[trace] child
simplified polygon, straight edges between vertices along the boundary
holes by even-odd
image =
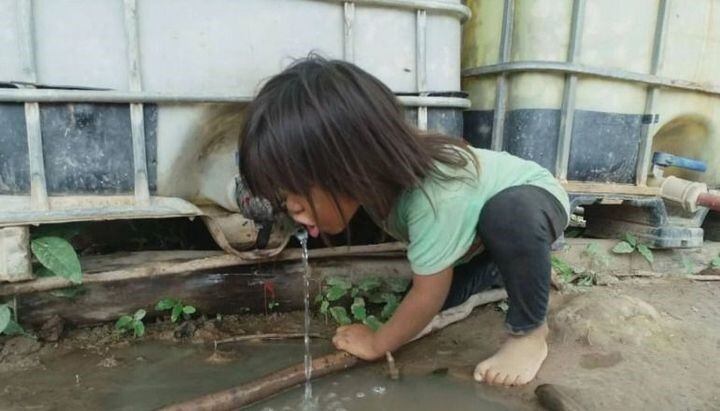
[[[253,194],[272,200],[313,236],[341,233],[360,206],[367,210],[387,232],[407,243],[407,255],[414,273],[411,289],[390,320],[375,332],[361,324],[339,327],[333,340],[335,346],[365,360],[375,360],[402,346],[418,334],[440,310],[457,306],[489,286],[504,284],[510,298],[507,316],[508,339],[496,354],[476,365],[475,380],[506,386],[526,384],[534,378],[547,354],[545,317],[547,308],[551,265],[549,248],[566,226],[570,212],[567,195],[551,174],[535,163],[503,153],[471,148],[458,139],[420,132],[405,122],[401,107],[391,91],[376,78],[350,63],[312,56],[297,62],[268,81],[248,108],[240,138],[241,172]]]

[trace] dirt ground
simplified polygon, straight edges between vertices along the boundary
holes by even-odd
[[[515,402],[519,399],[530,409],[541,409],[534,395],[534,388],[540,384],[549,383],[561,385],[573,399],[586,410],[720,410],[720,377],[716,374],[720,366],[720,282],[692,282],[680,279],[664,279],[642,280],[635,279],[620,282],[608,287],[594,287],[586,292],[553,295],[549,320],[552,331],[549,356],[535,381],[527,387],[511,388],[481,387],[488,397]],[[503,339],[502,325],[503,315],[489,306],[475,311],[470,317],[404,350],[397,356],[407,372],[424,372],[446,368],[452,377],[469,379],[475,363],[493,353]]]
[[[545,383],[557,384],[586,410],[720,410],[720,378],[716,375],[720,365],[720,282],[693,282],[683,279],[653,279],[623,280],[608,286],[575,289],[553,294],[549,320],[552,332],[549,357],[535,381],[530,386],[509,389],[478,385],[474,388],[484,396],[518,409],[541,409],[534,393],[535,386]],[[494,352],[503,338],[503,313],[492,305],[477,309],[469,318],[409,345],[397,353],[396,358],[403,375],[432,375],[451,379],[468,380],[476,363]],[[112,349],[136,343],[115,333],[110,325],[99,327],[65,331],[59,342],[41,342],[22,337],[0,339],[0,383],[0,404],[10,399],[16,404],[32,392],[9,390],[13,373],[22,370],[43,370],[45,360],[83,349],[104,358],[97,366],[113,368]],[[178,326],[165,322],[149,323],[145,339],[210,344],[215,340],[237,335],[274,332],[302,332],[302,312],[264,316],[227,316],[221,319],[201,319]],[[314,331],[326,337],[332,334],[332,327],[325,325],[322,320],[314,320]]]

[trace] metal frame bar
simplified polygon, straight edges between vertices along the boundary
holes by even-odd
[[[417,90],[420,96],[425,96],[427,89],[427,10],[417,10],[416,15],[416,57],[415,61],[416,69],[416,84]],[[420,130],[427,130],[428,126],[428,115],[427,106],[419,106],[417,110],[417,125]]]
[[[706,84],[648,74],[634,72],[618,69],[590,66],[573,63],[550,61],[520,61],[515,62],[469,68],[462,71],[463,77],[494,75],[502,73],[539,72],[545,72],[583,75],[616,80],[639,83],[659,87],[665,87],[714,95],[720,95],[720,84]]]
[[[354,63],[355,61],[355,48],[353,27],[355,16],[355,6],[354,2],[344,2],[344,20],[343,18],[344,31],[343,56],[344,60]]]
[[[31,195],[30,208],[34,210],[49,210],[46,176],[45,175],[41,125],[40,120],[40,110],[38,102],[25,102],[24,106],[27,138],[30,179],[30,191]],[[37,74],[35,54],[33,0],[18,0],[17,5],[19,13],[20,34],[19,45],[22,69],[28,83],[37,83]]]
[[[460,4],[454,4],[445,2],[428,0],[353,0],[352,2],[360,5],[367,6],[390,7],[403,9],[416,10],[420,9],[430,11],[450,14],[464,22],[471,16],[471,11],[467,6]],[[340,2],[345,2],[348,0],[322,0],[322,1],[335,3]]]
[[[567,177],[575,109],[575,101],[578,76],[575,74],[567,74],[565,81],[560,118],[556,164],[556,175],[559,180],[566,181]],[[584,18],[585,0],[573,0],[573,6],[570,35],[569,43],[567,53],[567,59],[568,63],[574,63],[578,56],[582,41],[582,37]]]
[[[249,103],[254,99],[249,96],[226,95],[164,94],[160,93],[92,90],[22,89],[0,89],[0,102],[52,102],[101,103],[162,103],[183,104],[206,103]],[[470,108],[470,100],[464,98],[454,97],[426,96],[414,96],[400,95],[396,98],[404,105],[410,107],[422,106],[433,107]]]
[[[666,31],[668,15],[668,0],[659,0],[653,44],[653,48],[650,67],[650,74],[654,76],[658,74],[664,54]],[[651,132],[653,122],[647,125],[639,150],[638,155],[636,178],[636,184],[640,186],[645,186],[647,182],[647,173],[650,167],[653,136]],[[658,87],[649,85],[646,92],[646,97],[644,110],[644,114],[649,115],[653,115],[654,105],[659,93]]]
[[[499,72],[496,84],[496,91],[491,142],[491,149],[498,151],[502,151],[503,146],[505,118],[507,110],[507,76],[505,72]],[[498,60],[500,64],[506,64],[509,60],[512,44],[512,39],[514,16],[514,0],[504,0],[503,14],[503,18]]]
[[[133,146],[134,184],[135,198],[137,203],[144,206],[149,204],[150,198],[145,145],[144,118],[144,112],[142,103],[130,103],[131,130]],[[142,84],[139,43],[137,0],[124,0],[124,17],[126,41],[128,57],[129,87],[131,91],[142,92]]]
[[[0,196],[0,228],[10,226],[78,221],[86,221],[97,220],[99,216],[104,220],[123,219],[181,217],[185,216],[190,217],[203,215],[203,211],[188,201],[179,198],[165,197],[152,197],[147,205],[137,205],[134,196],[94,196],[50,197],[51,210],[31,210],[28,206],[32,200],[26,196]]]

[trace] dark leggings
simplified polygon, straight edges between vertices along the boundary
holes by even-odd
[[[567,215],[559,201],[547,191],[534,186],[524,185],[509,188],[493,196],[481,210],[477,231],[486,250],[466,262],[454,268],[452,284],[443,309],[451,308],[464,302],[473,294],[488,288],[504,286],[508,294],[509,304],[506,319],[507,329],[514,334],[523,334],[544,324],[548,302],[551,266],[550,253],[552,244],[562,233],[567,223]]]

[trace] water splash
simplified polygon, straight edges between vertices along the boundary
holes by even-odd
[[[305,389],[303,403],[303,409],[307,411],[316,409],[316,402],[313,401],[311,380],[312,374],[312,359],[310,351],[310,270],[308,258],[308,250],[307,246],[308,234],[306,230],[300,229],[294,234],[300,243],[302,248],[302,255],[304,271],[304,285],[305,289],[304,298],[304,346],[305,350],[304,359]]]

